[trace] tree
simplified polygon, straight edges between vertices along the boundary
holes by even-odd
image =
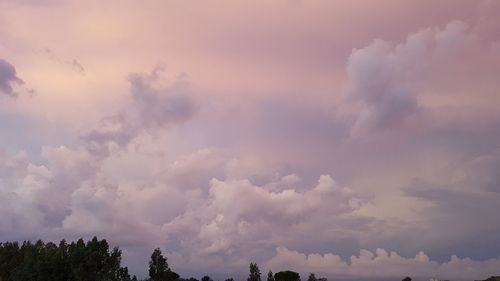
[[[275,281],[273,274],[274,273],[270,270],[268,273],[267,277],[267,281]]]
[[[167,260],[162,254],[160,249],[156,248],[151,255],[151,259],[149,263],[149,272],[150,280],[155,281],[169,281],[178,279],[179,275],[171,270],[168,265]]]
[[[214,281],[207,275],[206,275],[202,277],[201,281]]]
[[[310,273],[310,274],[307,281],[317,281],[317,279],[314,273]]]
[[[299,273],[291,271],[281,271],[277,273],[274,276],[275,281],[301,281]]]
[[[224,281],[234,281],[234,279],[232,278],[228,278]]]
[[[249,269],[250,273],[249,278],[248,276],[247,281],[261,281],[261,275],[260,270],[257,264],[255,263],[250,263]]]
[[[128,271],[128,267],[120,267],[118,270],[116,278],[117,281],[130,281],[132,280],[130,276]]]
[[[58,245],[51,242],[47,243],[40,241],[33,243],[26,241],[20,246],[16,243],[0,243],[0,281],[115,281],[130,281],[127,267],[121,267],[121,252],[117,247],[110,251],[108,243],[104,240],[99,240],[95,237],[86,243],[81,239],[68,245],[63,239]]]
[[[401,281],[412,281],[412,278],[408,276],[406,277]]]

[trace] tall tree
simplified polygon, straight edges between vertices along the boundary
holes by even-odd
[[[274,276],[272,271],[270,270],[268,273],[267,277],[267,281],[275,281]]]
[[[151,281],[170,281],[178,279],[179,275],[171,270],[168,265],[167,260],[162,254],[160,249],[156,248],[151,255],[151,259],[149,263],[149,275]]]
[[[261,281],[261,273],[259,268],[257,264],[255,263],[250,263],[249,268],[250,273],[248,279],[247,277],[247,281]]]
[[[117,247],[110,251],[108,243],[104,240],[99,240],[95,237],[86,243],[81,239],[68,245],[63,239],[58,245],[51,242],[45,244],[44,242],[38,241],[34,244],[29,241],[24,241],[21,247],[16,243],[0,243],[0,281],[118,281],[130,281],[127,267],[121,267],[121,252]]]
[[[166,275],[167,273],[170,269],[167,262],[167,259],[163,257],[161,250],[157,247],[153,252],[151,256],[151,259],[149,263],[149,276],[152,281],[162,281],[166,279]]]

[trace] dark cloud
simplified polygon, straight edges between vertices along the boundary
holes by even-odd
[[[365,48],[353,51],[349,59],[347,69],[350,79],[351,84],[350,95],[354,98],[362,101],[365,107],[357,119],[352,131],[353,135],[377,132],[393,127],[400,123],[407,117],[415,113],[417,109],[417,102],[415,94],[415,90],[410,87],[405,80],[404,72],[403,68],[391,53],[391,45],[381,40],[377,40],[369,46]]]
[[[164,70],[161,68],[155,68],[152,73],[148,75],[140,74],[131,74],[128,78],[133,99],[143,126],[150,127],[167,126],[172,124],[185,122],[198,112],[199,109],[192,96],[189,82],[186,79],[185,75],[181,75],[167,87],[155,88],[152,85],[158,78],[159,73]]]
[[[178,78],[166,87],[155,87],[154,83],[159,81],[159,74],[164,70],[161,68],[156,68],[149,74],[140,74],[136,73],[129,75],[128,80],[130,84],[130,90],[132,98],[132,102],[128,107],[123,109],[116,115],[103,118],[100,124],[97,128],[90,131],[82,136],[87,144],[87,148],[98,155],[107,156],[112,146],[125,147],[131,140],[142,132],[154,133],[158,130],[164,129],[172,125],[180,124],[189,120],[198,113],[199,107],[191,90],[189,83],[184,75],[179,76]]]
[[[137,255],[129,262],[142,271],[150,249],[159,246],[165,249],[172,267],[183,274],[224,273],[246,274],[249,258],[275,270],[279,267],[352,278],[387,277],[393,279],[407,273],[422,278],[435,273],[455,279],[481,278],[480,273],[497,271],[500,260],[480,261],[498,255],[500,222],[495,214],[498,204],[499,156],[495,149],[499,146],[498,122],[485,109],[499,111],[483,90],[487,88],[497,96],[496,81],[476,80],[487,71],[477,71],[479,63],[487,65],[493,75],[497,69],[494,55],[483,44],[469,49],[469,31],[464,23],[454,22],[447,27],[424,29],[411,34],[399,44],[378,40],[353,51],[347,62],[348,95],[355,104],[347,109],[349,117],[336,119],[330,108],[338,101],[309,99],[312,89],[296,100],[291,93],[276,96],[270,89],[264,100],[242,97],[240,88],[231,95],[195,95],[187,78],[181,75],[169,81],[161,77],[162,67],[147,73],[134,73],[127,76],[129,95],[111,97],[128,99],[115,102],[124,105],[114,112],[106,112],[98,125],[87,131],[76,144],[58,138],[56,147],[43,147],[42,160],[34,161],[24,154],[0,153],[0,235],[4,239],[69,239],[99,235],[124,248],[125,258]],[[95,110],[77,117],[75,124],[92,122],[92,113],[108,109],[94,101],[98,92],[84,98]],[[389,131],[399,133],[366,141],[350,138]],[[40,102],[67,111],[64,101],[55,96]],[[92,76],[92,85],[108,85],[114,73],[100,77]],[[66,59],[63,66],[83,73],[83,66],[76,60]],[[60,125],[61,112],[49,112],[51,123]],[[428,113],[427,123],[417,127],[411,121]],[[248,65],[261,87],[268,88],[269,84]],[[106,58],[99,61],[106,69],[114,59],[103,52]],[[422,178],[404,191],[400,189],[415,177]],[[452,96],[464,87],[471,90],[464,96]],[[13,128],[2,126],[2,134],[13,134]],[[430,82],[429,76],[440,82],[439,91]],[[66,128],[68,137],[73,137],[74,128]],[[462,67],[466,68],[465,74],[454,76]],[[306,67],[295,68],[306,76]],[[24,126],[6,119],[10,126]],[[322,65],[330,64],[331,60],[320,60]],[[483,54],[487,63],[474,54]],[[54,53],[46,48],[49,57]]]
[[[496,151],[492,153],[480,156],[473,160],[467,168],[467,174],[469,178],[468,184],[474,188],[485,190],[485,191],[500,192],[500,151]]]
[[[500,218],[494,215],[500,205],[500,197],[498,193],[483,191],[476,187],[471,190],[469,186],[461,186],[461,184],[470,184],[470,179],[451,186],[444,186],[438,187],[424,181],[415,181],[410,188],[404,189],[407,195],[432,204],[422,210],[421,219],[425,220],[429,227],[425,238],[416,240],[427,244],[430,255],[443,258],[444,253],[451,252],[455,254],[481,260],[498,257],[500,250],[500,238],[496,234],[500,232]]]
[[[16,70],[14,66],[8,62],[0,58],[0,93],[13,97],[15,97],[19,94],[13,89],[14,85],[22,85],[25,83],[17,75]]]
[[[82,66],[80,62],[79,62],[75,59],[71,61],[71,65],[74,70],[80,73],[84,73],[85,71],[84,67]]]
[[[44,48],[40,51],[44,54],[51,60],[63,65],[69,66],[74,71],[81,74],[85,74],[85,69],[81,63],[77,60],[76,59],[70,60],[64,59],[58,56],[52,49],[48,48]]]
[[[351,130],[351,136],[364,136],[397,128],[409,123],[408,119],[418,117],[419,112],[425,108],[419,103],[419,95],[433,87],[429,82],[435,77],[445,77],[456,61],[467,55],[480,45],[475,35],[471,33],[470,29],[466,23],[454,20],[441,29],[437,28],[422,29],[417,32],[409,34],[403,42],[396,44],[381,39],[377,39],[367,46],[359,49],[354,49],[348,59],[347,70],[349,81],[347,92],[348,100],[359,102],[360,108]]]

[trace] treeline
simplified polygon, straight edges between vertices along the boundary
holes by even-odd
[[[128,272],[128,267],[121,267],[121,251],[117,248],[110,249],[109,245],[106,240],[99,240],[95,237],[86,243],[81,239],[68,245],[64,239],[57,245],[51,242],[47,243],[40,241],[33,243],[29,241],[23,242],[21,246],[16,242],[12,242],[0,243],[0,281],[96,281],[100,280],[119,281],[127,281],[138,280],[134,277],[131,277]]]
[[[26,240],[21,245],[17,242],[10,242],[0,243],[0,281],[138,281],[137,277],[130,275],[127,267],[121,266],[121,251],[116,247],[111,249],[106,240],[99,240],[95,237],[86,242],[82,239],[68,244],[64,239],[58,244],[50,242],[46,243],[39,241],[35,243]],[[183,279],[169,267],[166,257],[162,255],[161,250],[158,248],[153,251],[149,264],[149,278],[142,281],[200,281],[194,278]],[[270,270],[267,276],[267,281],[300,281],[300,275],[292,271],[283,271],[273,274]],[[254,262],[249,265],[250,273],[247,281],[262,281],[260,269]],[[312,272],[307,281],[327,281],[326,278],[316,278]],[[201,281],[214,281],[208,275],[203,277]],[[225,281],[235,281],[232,277]]]

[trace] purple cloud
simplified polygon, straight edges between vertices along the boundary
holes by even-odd
[[[13,65],[2,59],[0,59],[0,92],[11,97],[15,97],[19,94],[12,88],[16,85],[22,85],[25,83],[17,75],[15,67]]]

